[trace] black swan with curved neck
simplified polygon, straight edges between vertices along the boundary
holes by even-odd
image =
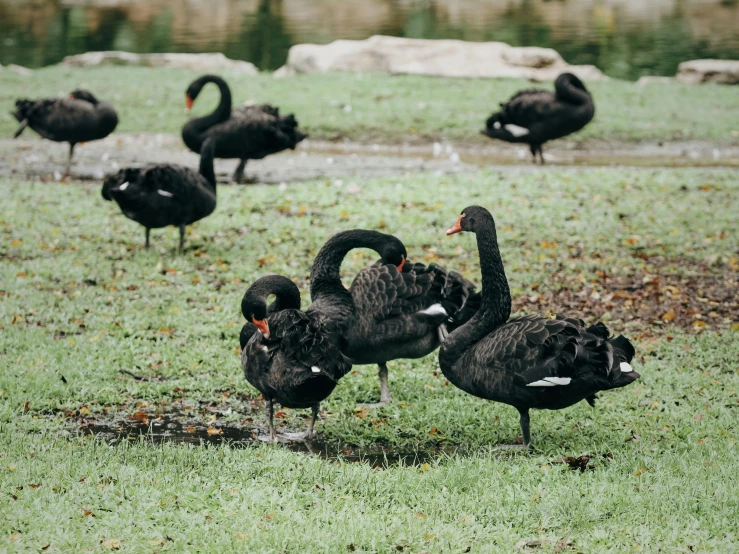
[[[125,168],[104,180],[102,195],[105,200],[115,200],[125,216],[145,226],[145,246],[149,249],[149,237],[151,228],[160,228],[172,225],[179,227],[180,234],[179,251],[183,251],[185,227],[211,214],[216,206],[216,183],[213,165],[215,142],[212,138],[203,142],[199,172],[183,166],[168,164],[157,164],[136,168]]]
[[[217,139],[217,146],[215,154],[216,158],[237,158],[241,160],[232,177],[233,181],[238,183],[242,181],[244,169],[248,159],[261,159],[269,155],[288,149],[294,149],[298,143],[309,136],[297,130],[298,123],[293,115],[279,116],[279,109],[268,105],[254,106],[243,106],[232,109],[232,101],[231,92],[226,82],[217,75],[205,75],[190,83],[186,93],[186,108],[188,112],[204,86],[208,83],[214,83],[220,88],[221,98],[218,107],[209,115],[187,121],[182,130],[182,137],[187,147],[194,152],[199,152],[202,143],[208,136]]]
[[[440,348],[439,365],[446,378],[460,389],[478,397],[508,404],[518,409],[524,447],[530,445],[529,409],[563,409],[584,399],[594,406],[597,392],[627,386],[640,377],[629,365],[636,351],[630,341],[622,336],[610,338],[608,328],[601,322],[587,328],[582,320],[566,318],[549,319],[535,314],[510,320],[511,298],[498,245],[494,220],[490,212],[479,206],[470,206],[463,211],[456,224],[447,231],[447,235],[465,231],[476,233],[482,277],[482,301],[479,310],[468,322],[450,334]]]
[[[341,328],[347,344],[344,353],[356,364],[378,364],[381,389],[380,403],[371,406],[383,405],[391,402],[389,387],[387,362],[401,358],[421,358],[436,349],[446,334],[448,326],[452,328],[460,323],[457,318],[469,312],[474,300],[469,301],[474,294],[474,286],[455,273],[447,271],[436,265],[408,264],[405,246],[396,237],[370,230],[352,230],[339,233],[326,242],[317,255],[311,270],[311,296],[315,307],[330,316]],[[374,249],[383,259],[358,273],[348,290],[342,284],[340,273],[341,262],[350,250],[362,247]]]
[[[293,281],[278,275],[270,275],[258,279],[247,289],[241,304],[242,312],[247,321],[240,334],[240,342],[242,350],[242,367],[245,377],[263,396],[269,428],[269,441],[273,442],[275,437],[273,421],[274,403],[290,408],[311,408],[312,414],[307,436],[312,436],[320,404],[334,389],[339,379],[351,369],[351,363],[341,352],[341,335],[336,325],[313,306],[304,312],[300,310],[300,293]],[[276,295],[275,301],[267,307],[267,296]]]
[[[526,89],[518,92],[506,103],[502,103],[500,111],[490,116],[482,133],[488,137],[512,143],[528,143],[534,160],[538,151],[541,163],[544,163],[542,146],[545,142],[566,136],[581,129],[592,120],[595,110],[592,98],[580,79],[571,73],[564,73],[559,75],[555,81],[555,92],[539,89]]]
[[[37,100],[21,99],[16,100],[16,109],[12,115],[21,123],[12,138],[17,138],[28,126],[43,137],[56,142],[69,142],[70,146],[66,169],[66,174],[70,173],[73,151],[77,143],[102,139],[113,132],[118,122],[117,113],[111,104],[98,101],[96,97],[88,91],[79,89],[72,92],[68,98],[49,98]]]

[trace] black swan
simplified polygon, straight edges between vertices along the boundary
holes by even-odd
[[[66,170],[66,175],[70,172],[72,156],[76,144],[104,138],[114,131],[118,122],[117,113],[111,104],[99,101],[87,90],[75,90],[66,98],[49,98],[37,100],[20,99],[16,100],[16,110],[11,114],[21,123],[12,138],[17,138],[28,125],[42,137],[57,142],[70,142],[70,147]]]
[[[555,92],[539,89],[526,89],[518,92],[506,103],[500,103],[501,110],[490,116],[482,133],[488,137],[512,143],[528,143],[535,162],[537,153],[544,164],[542,146],[545,142],[566,136],[581,129],[593,119],[595,109],[592,98],[580,79],[571,73],[564,73],[559,75],[555,81]]]
[[[421,358],[436,349],[447,333],[447,327],[453,328],[460,323],[457,318],[462,317],[469,318],[474,311],[469,308],[474,302],[474,286],[456,273],[449,272],[434,264],[428,265],[406,263],[407,253],[403,243],[394,236],[368,230],[352,230],[339,233],[326,242],[317,255],[311,270],[311,295],[313,303],[340,325],[347,344],[344,353],[356,364],[378,364],[381,390],[380,402],[371,407],[384,405],[392,401],[388,385],[388,361],[403,358]],[[374,249],[383,259],[358,273],[348,291],[342,283],[340,273],[341,262],[350,250],[363,247]]]
[[[212,138],[203,142],[199,173],[189,168],[177,165],[165,164],[157,164],[136,168],[126,168],[107,178],[103,184],[102,195],[105,200],[115,200],[125,216],[145,226],[145,247],[149,248],[150,229],[165,227],[171,225],[178,226],[180,233],[179,250],[183,251],[185,227],[211,214],[216,206],[216,183],[213,165],[215,142]]]
[[[241,306],[243,314],[247,321],[240,334],[240,342],[242,350],[242,367],[245,377],[263,396],[269,428],[269,443],[273,442],[275,437],[273,421],[274,401],[288,408],[311,408],[312,414],[307,436],[312,437],[320,402],[330,395],[340,378],[351,370],[351,363],[341,352],[341,335],[335,324],[313,306],[304,312],[300,310],[300,292],[293,282],[283,276],[271,275],[259,279],[250,286],[244,295]],[[275,301],[267,307],[268,295],[275,295]],[[285,438],[299,438],[285,434]]]
[[[479,206],[470,206],[463,211],[456,224],[447,231],[447,235],[465,231],[476,233],[482,277],[482,300],[479,310],[468,322],[450,334],[440,348],[439,365],[446,378],[457,387],[478,397],[512,405],[519,410],[523,444],[526,448],[530,444],[529,409],[562,409],[585,399],[594,407],[597,392],[629,385],[641,376],[629,366],[636,350],[626,337],[609,338],[609,329],[601,322],[587,328],[582,320],[559,317],[552,319],[537,315],[530,315],[510,320],[511,298],[498,245],[495,224],[491,213]]]
[[[223,79],[214,75],[205,75],[190,83],[186,93],[186,108],[188,112],[205,84],[214,83],[220,88],[221,98],[218,107],[209,115],[188,121],[183,127],[182,137],[187,147],[194,152],[199,152],[202,143],[208,136],[217,139],[217,146],[215,154],[216,158],[239,158],[240,162],[231,179],[238,184],[242,181],[244,169],[248,159],[261,159],[269,155],[288,149],[294,149],[298,143],[309,136],[297,130],[298,124],[293,114],[281,117],[277,108],[268,105],[254,106],[243,106],[233,109],[230,89]]]

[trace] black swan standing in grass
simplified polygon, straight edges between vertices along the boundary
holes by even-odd
[[[542,146],[545,142],[566,136],[581,129],[593,119],[595,109],[592,98],[580,79],[571,73],[564,73],[559,75],[555,81],[555,92],[539,89],[526,89],[518,92],[506,103],[501,103],[501,110],[489,117],[482,133],[488,137],[512,143],[524,143],[529,144],[535,163],[537,151],[542,164],[544,162]]]
[[[478,397],[508,404],[519,409],[523,446],[530,445],[529,409],[562,409],[585,399],[594,407],[596,392],[626,386],[640,377],[629,365],[636,351],[630,341],[624,337],[609,338],[609,329],[601,322],[587,328],[582,320],[559,317],[555,320],[534,314],[510,320],[511,298],[498,245],[494,219],[486,209],[478,206],[470,206],[463,211],[456,224],[447,231],[447,235],[464,231],[476,233],[482,277],[482,300],[478,311],[469,321],[450,334],[440,348],[439,365],[446,378],[460,389]]]
[[[201,155],[199,172],[183,166],[168,164],[157,164],[136,168],[126,168],[107,178],[103,184],[102,195],[105,200],[115,200],[125,216],[145,226],[145,247],[149,248],[150,229],[173,225],[179,227],[180,234],[179,251],[183,251],[185,227],[211,214],[216,206],[216,183],[213,165],[215,142],[212,138],[203,142]]]
[[[17,138],[28,125],[42,137],[57,142],[70,142],[70,147],[66,170],[66,175],[70,172],[72,156],[76,144],[104,138],[114,131],[118,122],[117,113],[111,104],[98,101],[93,94],[85,90],[75,90],[66,98],[49,98],[37,100],[20,99],[16,100],[16,110],[11,114],[21,123],[12,138]]]
[[[273,419],[275,402],[289,408],[311,408],[312,413],[307,436],[312,437],[320,403],[334,390],[338,380],[351,369],[351,363],[341,352],[342,337],[335,323],[329,320],[317,307],[312,306],[304,312],[300,310],[300,293],[296,285],[287,278],[277,275],[261,277],[249,287],[244,296],[241,304],[242,312],[247,321],[240,334],[240,343],[242,351],[242,367],[245,379],[263,395],[269,428],[269,443],[273,442],[275,437]],[[275,294],[275,301],[267,307],[267,297]],[[298,438],[285,434],[285,438]]]
[[[369,230],[352,230],[339,233],[326,242],[317,255],[311,270],[311,295],[314,306],[321,306],[321,310],[341,325],[347,346],[344,352],[355,364],[378,364],[381,389],[380,403],[371,406],[379,406],[392,402],[388,384],[388,361],[403,358],[420,358],[434,351],[446,335],[447,327],[458,326],[460,317],[469,318],[474,311],[471,307],[475,300],[474,286],[459,275],[435,265],[408,264],[405,246],[396,237]],[[383,259],[358,273],[348,291],[342,283],[340,273],[341,263],[350,250],[361,247],[374,249]]]
[[[297,130],[298,124],[293,114],[280,117],[278,108],[267,105],[255,106],[243,106],[232,109],[232,101],[230,89],[223,79],[214,75],[205,75],[190,83],[186,93],[186,108],[188,112],[205,84],[214,83],[219,87],[221,94],[220,103],[212,113],[206,116],[188,121],[183,127],[182,137],[187,147],[194,152],[199,152],[202,143],[208,136],[217,139],[217,146],[215,154],[216,158],[237,158],[241,160],[232,177],[233,182],[241,183],[245,166],[248,159],[261,159],[269,155],[288,149],[294,149],[298,143],[309,136]]]

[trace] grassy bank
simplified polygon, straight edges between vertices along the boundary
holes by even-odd
[[[217,212],[190,231],[186,255],[174,255],[175,230],[154,231],[152,251],[143,250],[143,230],[99,197],[98,186],[0,180],[5,209],[1,217],[0,378],[0,551],[119,550],[293,552],[511,552],[520,541],[543,541],[541,551],[728,551],[736,548],[739,515],[735,426],[739,396],[736,284],[738,267],[733,236],[737,187],[734,172],[723,170],[570,169],[542,172],[517,169],[441,178],[430,176],[357,182],[351,193],[329,181],[292,185],[284,191],[269,186],[221,187]],[[604,318],[615,331],[626,330],[638,346],[635,367],[644,377],[634,386],[602,395],[595,410],[582,404],[560,412],[533,412],[532,429],[536,450],[530,454],[499,454],[491,448],[518,435],[516,410],[474,398],[448,386],[437,370],[435,357],[389,364],[394,404],[371,412],[356,410],[356,403],[377,398],[375,368],[357,366],[325,404],[319,435],[330,443],[368,446],[380,442],[393,453],[444,446],[456,455],[434,457],[425,465],[382,469],[297,454],[280,447],[231,448],[129,442],[114,447],[81,434],[90,419],[152,417],[177,407],[207,427],[261,425],[261,401],[241,376],[237,351],[241,296],[250,280],[269,272],[294,277],[306,295],[308,268],[316,249],[337,230],[359,227],[387,230],[405,241],[411,257],[456,267],[479,283],[479,265],[472,236],[444,238],[443,232],[467,203],[488,205],[497,218],[502,250],[517,309],[547,311],[570,305],[588,306],[582,316]],[[344,264],[347,277],[375,257],[365,252],[353,252]],[[572,471],[558,459],[592,455],[591,470]],[[305,425],[305,411],[288,410],[280,420],[287,429]],[[618,279],[631,279],[639,285],[619,290]],[[700,288],[684,284],[701,274]]]
[[[303,126],[317,139],[347,138],[358,141],[400,142],[406,140],[450,140],[484,144],[485,138],[478,134],[487,116],[516,91],[533,85],[523,80],[450,79],[372,74],[305,75],[286,79],[275,79],[271,75],[241,76],[224,73],[233,90],[235,103],[250,100],[273,103],[287,112],[294,112]],[[623,141],[709,140],[724,143],[739,143],[739,126],[728,114],[739,111],[739,97],[733,87],[713,85],[693,86],[670,84],[654,84],[644,87],[629,82],[613,81],[588,83],[596,104],[596,119],[575,137]],[[183,113],[185,88],[199,74],[187,70],[114,67],[83,69],[52,67],[35,71],[32,76],[22,77],[6,71],[1,76],[0,105],[5,106],[0,117],[0,134],[9,136],[16,127],[15,121],[8,113],[15,98],[64,95],[76,87],[88,88],[117,106],[120,117],[119,131],[178,133],[186,119]],[[196,115],[210,110],[216,103],[217,91],[208,87],[196,104]]]

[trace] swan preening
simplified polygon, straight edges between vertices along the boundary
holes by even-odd
[[[205,75],[190,83],[186,93],[186,108],[188,112],[206,84],[213,83],[217,85],[221,94],[220,102],[216,109],[209,115],[191,120],[185,124],[182,130],[182,137],[187,147],[198,154],[203,141],[210,137],[217,141],[215,158],[236,158],[240,160],[231,180],[237,183],[242,182],[244,169],[249,159],[261,159],[269,155],[288,149],[294,149],[299,142],[306,138],[307,134],[300,132],[294,115],[280,116],[278,108],[269,105],[243,106],[232,108],[232,100],[230,88],[221,77],[214,75]]]
[[[591,96],[580,79],[571,73],[561,73],[555,81],[555,92],[539,89],[526,89],[518,92],[505,103],[500,104],[500,111],[490,116],[482,133],[488,137],[512,143],[524,143],[529,145],[534,161],[538,152],[540,161],[544,163],[542,146],[545,142],[566,136],[583,128],[594,117],[594,104]]]
[[[348,373],[353,363],[380,365],[381,403],[390,402],[386,362],[397,359],[422,357],[436,349],[446,334],[446,327],[460,324],[457,318],[468,317],[469,305],[474,304],[474,287],[460,276],[434,265],[408,264],[405,246],[396,237],[374,231],[358,229],[339,233],[330,239],[317,254],[311,273],[311,296],[314,303],[304,312],[300,311],[300,296],[294,284],[284,277],[272,276],[261,278],[249,287],[242,302],[242,312],[247,322],[241,332],[242,366],[247,380],[261,392],[266,402],[268,419],[271,419],[273,400],[287,407],[312,407],[315,421],[318,404],[332,392],[338,380]],[[361,271],[347,290],[341,282],[340,266],[347,253],[355,248],[370,248],[382,257],[380,261]],[[268,307],[265,300],[270,293],[275,295],[276,301]],[[270,441],[275,432],[270,421]]]
[[[12,138],[17,138],[27,126],[43,137],[56,142],[68,142],[70,146],[66,168],[66,174],[70,173],[73,152],[77,143],[102,139],[113,132],[118,122],[117,113],[111,104],[99,101],[93,94],[86,90],[79,89],[72,92],[68,98],[47,98],[38,100],[16,99],[16,109],[12,115],[21,123]]]

